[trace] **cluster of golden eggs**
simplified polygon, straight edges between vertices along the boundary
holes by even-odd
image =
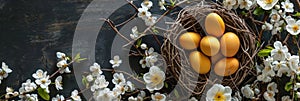
[[[211,69],[211,66],[213,66],[214,73],[220,76],[228,76],[233,74],[238,70],[239,66],[239,61],[235,58],[234,57],[237,53],[240,47],[240,42],[239,38],[235,33],[231,32],[226,32],[225,34],[225,24],[222,18],[216,13],[211,13],[206,16],[205,23],[205,31],[206,31],[208,35],[207,35],[202,38],[201,37],[199,33],[191,32],[187,32],[179,36],[179,42],[182,47],[187,50],[195,50],[190,53],[189,58],[190,63],[192,68],[198,73],[200,74],[204,74],[208,73]],[[195,49],[199,49],[199,51],[197,50]]]

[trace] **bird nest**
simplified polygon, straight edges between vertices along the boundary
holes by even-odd
[[[234,90],[239,89],[241,84],[247,83],[247,81],[255,79],[256,72],[254,71],[255,65],[256,55],[258,48],[256,45],[257,40],[256,39],[257,37],[251,28],[247,24],[243,19],[242,19],[234,12],[214,3],[208,3],[204,4],[202,3],[196,5],[185,8],[181,10],[175,22],[171,27],[169,31],[165,35],[166,39],[163,44],[161,49],[162,55],[166,61],[167,65],[167,77],[175,79],[180,86],[184,88],[188,91],[194,94],[201,94],[207,90],[206,88],[210,87],[216,83],[220,83],[224,85],[229,86]],[[239,68],[235,73],[229,76],[223,77],[217,76],[214,72],[212,67],[209,73],[205,74],[199,74],[193,70],[189,62],[188,56],[191,51],[183,50],[179,44],[178,39],[180,35],[186,32],[195,32],[200,33],[201,37],[207,36],[203,25],[206,15],[213,12],[221,16],[225,22],[226,32],[233,32],[239,37],[240,41],[240,48],[238,52],[234,57],[238,59],[240,63]]]

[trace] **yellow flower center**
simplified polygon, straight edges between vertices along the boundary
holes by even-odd
[[[164,99],[163,98],[163,96],[161,95],[157,95],[156,94],[155,99],[160,100]]]
[[[145,0],[144,3],[146,6],[150,4],[148,0]]]
[[[157,84],[161,83],[162,78],[158,75],[156,74],[152,76],[151,80],[155,85],[159,85]]]
[[[295,32],[299,30],[299,26],[295,25],[292,27],[293,31],[295,31]]]
[[[226,98],[223,92],[217,92],[215,96],[214,97],[214,101],[225,101],[226,99]]]
[[[44,84],[46,83],[46,80],[44,79],[40,81]]]
[[[266,4],[270,4],[274,1],[272,0],[265,0],[265,1]]]

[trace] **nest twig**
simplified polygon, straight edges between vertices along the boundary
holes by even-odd
[[[205,90],[205,86],[210,86],[218,81],[224,85],[229,86],[236,91],[242,83],[247,82],[247,80],[254,80],[252,79],[257,73],[254,71],[256,55],[258,51],[256,44],[257,37],[253,30],[246,24],[244,20],[239,17],[235,12],[228,10],[217,4],[213,3],[207,3],[205,4],[200,4],[192,6],[185,8],[179,13],[178,17],[175,22],[171,27],[169,31],[165,34],[166,40],[163,44],[161,49],[162,55],[165,59],[168,65],[167,71],[172,77],[176,79],[179,84],[188,91],[194,94],[202,94]],[[188,52],[180,47],[178,43],[178,37],[183,33],[187,31],[200,33],[202,37],[207,35],[203,26],[206,15],[212,12],[219,14],[223,19],[225,23],[226,27],[226,32],[232,32],[236,33],[240,40],[241,46],[236,56],[235,57],[239,60],[240,64],[238,71],[230,76],[219,79],[220,77],[214,74],[212,70],[210,74],[200,75],[193,70],[190,66],[188,56]]]

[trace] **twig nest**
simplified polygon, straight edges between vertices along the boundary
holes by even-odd
[[[170,29],[165,35],[166,39],[161,49],[162,54],[168,65],[167,73],[171,75],[169,78],[175,78],[180,85],[188,91],[194,94],[202,94],[206,86],[211,86],[214,82],[219,82],[234,89],[239,89],[239,85],[254,79],[252,79],[256,73],[254,69],[256,56],[258,49],[256,45],[256,35],[248,25],[234,12],[226,9],[221,6],[214,3],[206,3],[202,6],[201,4],[188,7],[181,10],[175,22]],[[181,42],[181,34],[188,32],[198,33],[201,38],[199,46],[195,48],[186,50]],[[205,59],[202,57],[206,57],[210,60]],[[212,37],[207,40],[206,37]],[[190,86],[197,86],[195,87]]]

